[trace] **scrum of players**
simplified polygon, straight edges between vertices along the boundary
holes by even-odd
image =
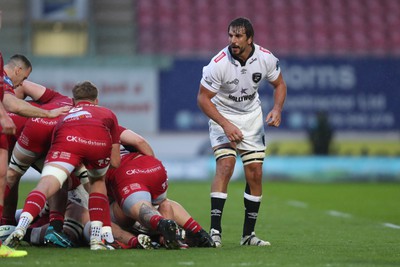
[[[13,55],[0,71],[2,78],[0,114],[1,127],[0,140],[0,257],[18,257],[27,256],[27,251],[17,249],[21,243],[26,242],[32,245],[70,248],[86,246],[93,250],[136,249],[183,249],[191,247],[216,247],[209,235],[180,203],[167,198],[168,180],[167,173],[162,163],[156,158],[153,150],[145,138],[131,130],[119,125],[117,117],[111,110],[98,105],[98,91],[95,85],[88,81],[76,84],[72,90],[72,98],[41,85],[27,80],[32,69],[32,65],[24,55]],[[41,173],[41,177],[35,188],[28,194],[23,209],[17,210],[19,180],[30,167]],[[31,100],[25,100],[28,95]]]

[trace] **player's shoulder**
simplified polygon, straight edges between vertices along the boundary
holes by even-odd
[[[254,49],[255,47],[254,54],[259,57],[270,58],[275,58],[275,57],[272,52],[268,49],[256,44],[254,44]]]
[[[230,62],[231,58],[228,47],[226,47],[221,50],[215,55],[213,57],[210,62],[210,64],[212,64],[216,65],[221,66]]]

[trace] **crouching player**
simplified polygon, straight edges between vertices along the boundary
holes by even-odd
[[[135,133],[122,128],[120,138],[122,145],[134,147],[136,151],[144,151],[139,148],[144,146],[147,150],[146,154],[125,149],[121,149],[121,165],[117,168],[108,170],[106,177],[107,192],[109,193],[109,197],[115,200],[112,206],[112,218],[114,217],[114,222],[123,227],[131,226],[136,222],[153,232],[160,234],[163,238],[165,247],[169,249],[176,249],[181,247],[177,234],[177,228],[179,224],[187,231],[188,235],[198,238],[202,242],[197,242],[197,245],[213,247],[214,245],[210,237],[194,219],[177,203],[167,199],[167,194],[168,182],[167,173],[163,165],[154,155],[148,143],[139,136],[135,137]],[[153,206],[159,206],[163,212],[162,214]],[[137,139],[141,140],[142,146],[137,146]],[[130,140],[123,134],[130,133]]]

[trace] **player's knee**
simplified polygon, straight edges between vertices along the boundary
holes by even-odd
[[[47,165],[43,168],[42,175],[42,180],[44,176],[45,177],[53,177],[59,182],[60,188],[62,187],[63,183],[67,180],[68,174],[63,170],[57,167],[51,165]]]
[[[30,166],[30,164],[25,163],[21,161],[16,157],[13,154],[10,159],[9,168],[10,169],[19,174],[19,176],[21,176],[27,171]],[[17,174],[14,175],[17,176]]]

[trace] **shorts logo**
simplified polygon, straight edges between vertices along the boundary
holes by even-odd
[[[260,73],[253,73],[252,78],[253,82],[257,83],[261,80],[262,74]]]
[[[122,188],[122,191],[124,195],[128,194],[129,193],[129,189],[128,186],[126,186]]]
[[[218,142],[223,142],[225,137],[226,136],[220,136],[216,139],[217,141]]]
[[[130,184],[130,190],[134,190],[142,188],[141,187],[141,185],[137,183],[132,183],[134,184]]]
[[[59,151],[56,151],[52,152],[51,158],[54,159],[58,158],[60,154],[60,152]]]

